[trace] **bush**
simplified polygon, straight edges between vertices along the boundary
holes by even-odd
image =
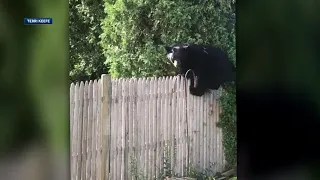
[[[110,74],[114,77],[135,77],[158,76],[171,75],[172,65],[167,63],[164,49],[160,46],[178,43],[190,43],[213,44],[225,50],[230,56],[232,61],[235,62],[235,46],[234,25],[230,18],[233,13],[232,0],[217,1],[213,0],[199,1],[184,1],[162,0],[158,1],[128,0],[105,0],[105,11],[107,15],[102,24],[101,45],[104,49],[104,53],[107,59],[105,63],[110,65]]]
[[[231,167],[237,164],[237,144],[236,113],[236,92],[235,85],[234,83],[230,83],[225,85],[220,98],[220,104],[222,109],[222,113],[220,115],[220,121],[216,125],[222,128],[223,138],[223,144],[225,157],[229,167],[230,166]]]

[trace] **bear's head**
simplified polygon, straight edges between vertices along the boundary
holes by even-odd
[[[170,61],[178,70],[178,74],[182,74],[186,73],[187,70],[190,69],[189,65],[189,56],[190,52],[189,47],[188,45],[176,45],[174,46],[166,46],[165,48],[167,52],[167,57]]]

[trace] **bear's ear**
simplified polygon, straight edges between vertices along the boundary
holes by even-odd
[[[190,46],[188,44],[184,44],[182,47],[185,49],[186,49]]]
[[[172,51],[172,47],[169,46],[165,46],[165,50],[166,48],[167,53],[171,53]]]

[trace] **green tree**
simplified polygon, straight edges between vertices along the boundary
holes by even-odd
[[[91,0],[69,0],[69,37],[70,69],[69,73],[71,81],[78,81],[82,80],[95,79],[99,77],[103,73],[107,73],[108,70],[106,65],[104,64],[105,58],[103,54],[102,48],[97,44],[100,40],[99,36],[102,32],[100,24],[101,20],[104,16],[103,5],[103,0],[97,0],[95,1]]]
[[[106,0],[105,5],[106,18],[103,23],[103,32],[101,36],[101,45],[107,58],[106,63],[110,65],[110,74],[114,77],[118,77],[161,76],[170,74],[171,70],[171,65],[166,63],[167,62],[164,55],[164,49],[159,47],[165,44],[184,43],[192,43],[213,44],[225,50],[229,54],[231,61],[235,62],[235,44],[234,23],[230,22],[230,17],[234,10],[232,4],[231,0],[218,1],[210,0],[196,1],[150,0],[146,1],[142,0],[113,0],[115,1]]]

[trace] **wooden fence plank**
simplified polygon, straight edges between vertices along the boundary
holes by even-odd
[[[93,122],[92,124],[93,118],[93,82],[92,79],[89,83],[88,90],[88,102],[88,134],[87,132],[88,140],[88,144],[87,148],[88,154],[88,165],[89,171],[88,169],[89,176],[88,174],[88,179],[91,180],[93,179],[92,174],[92,140],[93,140],[92,135],[92,130]]]
[[[150,178],[149,169],[149,145],[148,147],[149,135],[149,98],[148,94],[149,92],[149,78],[145,78],[144,81],[144,85],[143,87],[144,91],[143,95],[144,101],[144,138],[144,150],[145,148],[144,155],[144,163],[146,174],[145,172],[146,179],[148,179]]]
[[[151,178],[154,179],[157,177],[156,174],[156,135],[156,120],[157,122],[156,115],[156,108],[157,110],[156,103],[156,87],[157,89],[155,78],[152,78],[150,84],[151,84],[150,93],[151,100],[150,104],[152,107],[151,109],[152,113],[150,118],[151,124],[150,136],[152,137],[150,139],[151,149],[152,147],[151,152],[150,161],[151,161],[150,165],[152,169],[151,170]]]
[[[114,179],[114,171],[113,173],[114,163],[113,165],[114,161],[114,140],[113,136],[115,129],[115,127],[113,119],[115,119],[115,106],[114,108],[115,102],[115,86],[114,84],[115,82],[113,78],[111,82],[112,84],[112,88],[111,111],[111,115],[110,124],[111,128],[110,133],[111,133],[110,144],[110,160],[109,158],[110,170],[109,175],[110,179]]]
[[[112,96],[111,81],[111,77],[107,75],[102,75],[101,80],[101,106],[100,106],[102,110],[101,113],[101,144],[102,148],[101,153],[101,176],[102,180],[109,180],[109,165],[110,145],[110,141],[111,135],[110,131],[111,111],[111,100]]]
[[[179,122],[182,117],[182,112],[184,107],[182,107],[181,98],[180,77],[175,77],[176,81],[174,82],[175,90],[176,91],[173,100],[174,98],[173,109],[174,107],[173,114],[172,126],[173,130],[173,139],[174,143],[173,144],[175,148],[174,155],[174,163],[173,169],[176,175],[181,175],[181,171],[180,170],[182,162],[180,164],[180,161],[182,161],[182,157],[181,154],[183,153],[180,148],[179,137],[179,130],[180,132]]]
[[[116,178],[116,174],[117,164],[116,165],[117,159],[117,148],[116,136],[115,136],[118,130],[117,121],[116,122],[118,113],[117,115],[118,106],[117,108],[118,103],[118,99],[117,94],[118,94],[117,90],[117,79],[116,79],[112,81],[112,103],[111,107],[112,111],[111,124],[112,127],[111,132],[111,158],[110,163],[111,179],[115,179]]]
[[[132,180],[132,159],[134,143],[134,126],[133,121],[134,121],[133,117],[134,113],[134,97],[135,99],[134,90],[135,86],[133,78],[129,80],[128,94],[129,98],[128,115],[128,142],[129,146],[128,153],[128,159],[127,157],[128,163],[128,179]]]
[[[178,157],[178,166],[179,170],[178,171],[180,176],[183,176],[184,174],[184,167],[186,159],[185,158],[185,152],[186,154],[188,150],[187,137],[187,128],[188,126],[184,124],[187,122],[186,113],[187,112],[186,109],[187,108],[186,103],[186,98],[184,90],[185,86],[184,86],[185,81],[180,76],[178,86],[179,86],[178,103],[179,112],[178,117],[176,124],[177,126],[176,131],[178,147],[177,152],[179,153]],[[180,126],[180,122],[183,122],[183,126]],[[179,135],[181,130],[181,139]],[[181,141],[182,143],[179,142]]]
[[[160,92],[161,88],[161,81],[160,83],[161,78],[159,78],[158,81],[155,82],[156,86],[155,90],[156,96],[156,132],[156,138],[155,136],[156,142],[156,177],[159,178],[161,174],[160,169],[161,171],[160,166],[161,162],[160,157],[160,152],[161,154],[160,148],[161,138],[160,140],[161,122],[161,96]]]
[[[177,158],[177,170],[180,176],[183,176],[184,157],[187,150],[187,146],[184,146],[185,135],[184,132],[185,131],[187,130],[185,126],[184,127],[184,122],[187,117],[186,112],[187,114],[186,98],[184,90],[185,86],[184,85],[185,82],[179,76],[179,98],[178,107],[180,111],[179,110],[178,118],[176,121],[176,126],[177,126],[176,130],[177,144],[178,149],[177,152],[178,153]]]
[[[142,165],[141,170],[146,179],[147,179],[148,174],[146,173],[147,171],[147,164],[146,160],[147,160],[146,154],[147,156],[146,138],[147,130],[146,111],[148,104],[146,104],[147,102],[147,97],[145,96],[146,90],[146,78],[142,78],[141,92],[142,107],[141,111],[142,117],[141,119],[142,123],[142,137],[141,142],[142,148],[141,163]]]
[[[79,151],[78,164],[78,171],[79,179],[83,180],[83,155],[82,144],[83,134],[82,130],[83,124],[83,113],[82,115],[83,109],[83,100],[84,102],[83,95],[83,89],[84,83],[82,82],[80,83],[79,98],[78,115],[79,120],[78,129],[78,143],[79,141],[78,147]]]
[[[209,161],[207,160],[208,156],[207,154],[208,148],[208,139],[207,132],[208,128],[207,111],[207,104],[208,94],[205,94],[205,97],[203,99],[203,130],[203,160],[202,160],[204,163],[204,169],[208,169],[209,167]]]
[[[160,82],[160,89],[161,109],[160,107],[161,114],[160,125],[159,129],[160,128],[160,147],[159,146],[160,154],[160,158],[159,156],[160,161],[159,168],[160,166],[160,174],[164,172],[161,172],[163,169],[164,155],[165,141],[164,143],[165,138],[164,140],[165,129],[164,131],[166,114],[165,109],[165,103],[164,99],[165,97],[164,93],[165,85],[165,78],[163,77]]]
[[[122,83],[123,105],[122,103],[122,115],[123,131],[123,136],[124,140],[122,145],[123,145],[124,150],[123,157],[123,174],[122,178],[127,180],[128,178],[128,169],[129,163],[128,165],[129,159],[128,161],[129,155],[128,157],[129,147],[129,115],[128,111],[129,99],[129,87],[128,80],[125,79]]]
[[[121,110],[122,103],[121,92],[122,91],[121,86],[122,79],[119,79],[117,83],[117,93],[119,94],[118,99],[117,111],[117,115],[118,115],[116,120],[117,122],[117,128],[116,137],[115,137],[117,140],[116,147],[117,151],[116,174],[116,179],[121,179],[121,173],[122,155],[121,151],[122,131]]]
[[[177,81],[176,77],[170,77],[169,82],[169,87],[170,99],[169,97],[170,105],[170,117],[168,129],[170,133],[169,134],[170,143],[171,151],[170,153],[171,159],[170,163],[173,174],[175,173],[174,169],[175,163],[175,155],[176,153],[175,140],[174,123],[176,118],[176,114],[178,114],[176,111],[177,107],[176,106],[177,88],[177,84],[176,86]]]
[[[145,86],[146,92],[145,91],[146,97],[146,131],[146,145],[147,149],[146,156],[146,165],[147,177],[148,179],[152,179],[152,168],[151,153],[151,149],[152,149],[150,140],[152,136],[151,137],[152,129],[151,127],[152,123],[152,103],[151,92],[150,94],[151,88],[151,78],[147,78],[146,83],[146,88]]]
[[[74,145],[75,151],[75,170],[75,178],[76,180],[80,179],[78,172],[79,168],[78,169],[79,163],[79,162],[78,158],[80,157],[79,154],[79,127],[79,117],[78,113],[79,109],[79,92],[80,88],[79,87],[79,83],[76,83],[75,88],[75,107],[74,112],[75,126],[74,124],[75,131],[74,136],[75,134],[75,147]]]
[[[164,118],[162,119],[163,123],[163,140],[164,144],[163,151],[163,167],[165,171],[167,168],[167,163],[166,165],[168,159],[167,154],[169,150],[170,147],[166,145],[168,145],[168,123],[169,115],[168,117],[169,111],[168,113],[169,109],[168,104],[169,106],[168,99],[168,77],[166,77],[164,78],[163,89],[163,104],[164,114],[163,112]],[[167,171],[163,172],[166,174],[167,174]]]
[[[133,179],[136,179],[137,171],[136,167],[138,166],[138,162],[137,162],[139,155],[139,150],[138,141],[139,135],[138,137],[139,131],[139,117],[137,116],[138,112],[138,100],[139,102],[138,92],[139,88],[137,79],[133,79],[134,87],[133,85],[132,94],[134,95],[133,114],[133,128],[134,126],[133,133],[134,134],[133,141],[134,139],[133,144],[133,157],[131,157],[132,162],[131,165],[131,170],[133,175]]]
[[[213,96],[214,100],[213,101],[213,109],[212,113],[213,119],[213,146],[214,147],[213,150],[213,163],[214,165],[216,164],[217,154],[217,143],[216,145],[217,139],[217,132],[216,123],[215,125],[217,117],[216,115],[217,109],[216,105],[217,105],[215,97],[215,93]],[[215,172],[216,170],[216,166],[214,166],[213,169]]]
[[[198,151],[199,156],[199,160],[198,160],[200,165],[200,169],[204,169],[204,160],[203,155],[204,139],[203,135],[204,127],[203,129],[204,124],[203,113],[204,112],[203,109],[203,100],[204,98],[202,97],[197,99],[199,99],[199,114],[198,119],[200,128],[199,126],[199,140],[198,138],[199,144],[199,153]]]
[[[181,94],[180,95],[181,113],[178,124],[182,124],[179,126],[181,126],[179,130],[181,134],[180,146],[181,152],[181,158],[180,170],[181,176],[186,176],[187,168],[189,161],[189,146],[190,142],[189,137],[189,117],[187,116],[189,111],[187,108],[187,101],[188,97],[186,92],[187,86],[187,82],[185,78],[180,77],[180,84],[179,82]]]
[[[73,83],[71,83],[70,88],[70,93],[69,91],[70,99],[70,168],[70,179],[73,180],[74,180],[75,175],[74,172],[74,156],[75,158],[74,149],[74,130],[74,122],[75,124],[74,117],[74,111],[75,103],[74,101],[75,87]]]
[[[84,97],[83,114],[83,134],[82,132],[83,138],[83,179],[87,180],[88,178],[87,169],[88,165],[87,167],[88,160],[87,155],[87,133],[88,115],[88,82],[86,81],[84,85]]]
[[[97,82],[97,102],[96,106],[97,110],[96,129],[95,135],[96,135],[96,171],[96,178],[97,180],[101,180],[101,144],[101,139],[100,135],[101,129],[101,108],[100,110],[101,104],[101,83],[100,78]]]

